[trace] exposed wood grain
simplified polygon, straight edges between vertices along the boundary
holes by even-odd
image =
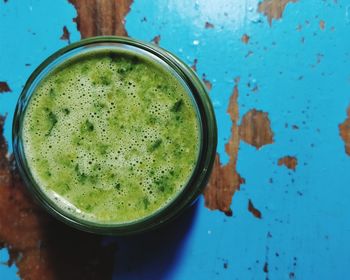
[[[213,170],[207,186],[204,192],[205,203],[206,207],[212,210],[219,210],[225,213],[229,216],[232,216],[232,211],[230,208],[233,196],[238,189],[245,181],[236,170],[236,164],[238,155],[240,140],[242,140],[254,146],[258,149],[265,145],[273,143],[273,133],[270,126],[270,122],[267,113],[253,109],[244,115],[240,126],[238,125],[239,115],[238,98],[239,92],[238,88],[239,78],[236,78],[233,93],[230,98],[229,106],[227,111],[230,116],[232,124],[231,129],[231,135],[229,140],[225,147],[226,152],[229,156],[229,162],[224,165],[221,164],[219,155],[217,153],[214,165]],[[250,203],[248,209],[258,215],[257,208],[256,210],[250,200]]]
[[[36,205],[26,189],[16,170],[13,158],[7,157],[7,146],[3,134],[4,117],[0,117],[0,248],[6,246],[10,253],[10,264],[15,263],[19,270],[19,274],[22,279],[31,280],[43,279],[47,280],[66,279],[97,279],[111,279],[115,246],[102,246],[101,242],[102,238],[97,236],[74,230],[50,217],[46,212]]]
[[[294,156],[287,156],[280,158],[278,161],[278,165],[281,166],[283,165],[287,167],[287,168],[295,171],[297,166],[298,162],[297,158]]]
[[[10,257],[9,264],[14,263],[18,266],[19,274],[22,279],[30,280],[85,279],[98,280],[111,279],[115,252],[115,245],[102,246],[102,237],[74,230],[55,220],[33,202],[18,174],[13,158],[7,155],[7,146],[3,134],[4,117],[0,117],[0,248],[5,246],[9,249]],[[73,0],[69,1],[77,8],[78,16],[75,20],[83,38],[98,35],[126,35],[124,24],[124,18],[130,8],[131,0],[117,0],[113,1],[107,0]],[[64,26],[61,39],[69,41],[69,30]],[[0,82],[0,92],[12,91],[6,83]]]
[[[272,20],[275,19],[280,19],[282,16],[285,8],[288,3],[294,3],[298,1],[299,0],[263,0],[265,1],[259,3],[258,7],[258,11],[266,16],[267,16],[270,25],[272,24]]]
[[[251,110],[243,116],[242,121],[240,127],[240,138],[247,143],[257,148],[258,149],[265,145],[273,143],[273,133],[270,126],[270,121],[267,113],[253,109]]]
[[[347,112],[347,117],[344,121],[344,122],[339,125],[339,131],[340,135],[344,142],[345,146],[345,151],[350,157],[350,107],[349,105]]]
[[[133,0],[67,0],[75,6],[78,16],[73,20],[77,23],[77,27],[81,34],[82,38],[101,35],[114,35],[127,36],[127,32],[124,25],[125,23],[125,17],[129,10]]]
[[[230,140],[225,147],[226,151],[229,156],[229,162],[225,165],[221,165],[220,161],[220,157],[217,153],[212,173],[207,186],[204,191],[205,203],[206,207],[213,210],[217,209],[224,212],[229,213],[233,195],[242,183],[244,183],[244,179],[240,176],[236,170],[236,166],[239,144],[239,128],[237,123],[239,118],[238,103],[237,101],[239,92],[238,91],[238,85],[236,84],[232,95],[231,96],[227,112],[229,113],[232,123]]]
[[[0,185],[1,187],[1,183],[8,184],[9,178],[9,168],[7,158],[7,144],[3,136],[3,128],[5,120],[5,117],[4,117],[0,115],[0,159],[7,159],[5,160],[0,160]],[[1,242],[1,238],[0,240]]]

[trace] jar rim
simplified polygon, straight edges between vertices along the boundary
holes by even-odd
[[[177,215],[184,207],[192,202],[200,193],[212,167],[215,156],[217,140],[217,131],[215,117],[212,106],[206,92],[205,88],[193,70],[172,54],[167,51],[156,46],[133,39],[125,37],[111,36],[99,36],[81,40],[71,44],[55,52],[45,60],[36,68],[27,81],[18,100],[13,123],[13,133],[12,137],[15,159],[22,178],[30,191],[39,202],[51,214],[60,220],[76,228],[95,233],[112,234],[128,234],[142,231],[152,228]],[[67,60],[63,56],[68,54],[75,50],[99,43],[103,44],[114,43],[128,45],[152,54],[157,57],[176,72],[189,89],[188,94],[192,93],[195,104],[199,111],[195,113],[201,123],[200,136],[200,144],[195,167],[186,184],[171,200],[159,209],[142,218],[132,221],[124,223],[100,223],[82,219],[67,212],[53,202],[44,192],[33,177],[27,164],[22,141],[22,125],[26,107],[36,87],[35,82],[39,83],[47,74],[43,74],[50,65],[59,59],[64,59],[60,62],[64,64]],[[191,185],[196,185],[196,181],[201,178],[202,182],[190,192]],[[208,126],[203,124],[210,124],[206,137],[203,133]],[[210,153],[203,154],[209,147]],[[209,118],[205,121],[203,118]],[[75,57],[74,53],[71,58]],[[55,65],[51,70],[55,69]],[[79,50],[77,55],[80,55]]]

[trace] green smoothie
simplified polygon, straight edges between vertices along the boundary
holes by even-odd
[[[68,60],[51,71],[37,86],[30,100],[24,115],[22,136],[27,164],[34,179],[44,194],[50,198],[56,205],[75,217],[95,223],[129,223],[149,216],[168,205],[185,187],[193,172],[198,158],[200,143],[200,128],[197,109],[186,88],[173,73],[160,63],[150,59],[143,55],[125,50],[110,50],[102,49],[81,54]]]

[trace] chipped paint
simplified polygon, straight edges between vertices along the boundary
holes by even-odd
[[[194,59],[193,64],[191,66],[192,70],[196,72],[197,72],[197,66],[198,60],[196,59]]]
[[[78,16],[74,19],[80,32],[82,38],[100,35],[118,35],[127,36],[127,32],[124,27],[125,21],[125,17],[130,10],[130,7],[133,1],[131,0],[67,0],[73,4],[77,11]]]
[[[8,165],[7,156],[7,144],[3,135],[3,128],[5,121],[6,118],[5,117],[0,115],[0,159],[7,159],[5,160],[0,160],[0,182],[3,183],[8,183],[9,177]]]
[[[253,216],[259,219],[263,218],[262,217],[262,215],[260,211],[255,207],[250,199],[248,201],[248,211],[253,214]]]
[[[258,7],[258,11],[266,16],[268,19],[269,24],[271,25],[273,19],[277,20],[281,18],[283,14],[285,8],[288,3],[294,3],[298,1],[299,0],[264,0],[263,2],[259,3]]]
[[[0,93],[12,92],[10,91],[12,91],[8,85],[7,82],[0,82]]]
[[[48,280],[61,279],[111,279],[113,258],[115,245],[102,246],[101,237],[74,230],[52,218],[36,204],[28,193],[18,173],[12,156],[7,156],[7,145],[3,136],[4,117],[0,117],[0,236],[1,244],[9,249],[10,257],[9,263],[15,263],[18,268],[20,277],[24,279],[44,279]]]
[[[259,111],[261,110],[252,109],[243,116],[239,131],[240,137],[243,141],[259,149],[263,146],[273,143],[273,133],[270,126],[270,121],[267,112]]]
[[[253,109],[243,116],[241,124],[238,126],[239,116],[238,97],[239,93],[238,86],[241,78],[236,78],[233,92],[230,98],[229,104],[227,112],[230,116],[231,122],[231,135],[229,140],[224,149],[229,157],[229,162],[224,165],[221,164],[219,155],[217,154],[214,164],[213,171],[208,184],[204,192],[205,203],[206,207],[212,210],[219,210],[223,212],[228,216],[232,216],[231,204],[234,193],[239,189],[240,185],[245,183],[245,179],[240,176],[236,169],[240,139],[259,149],[265,145],[273,143],[273,133],[270,126],[270,121],[267,113]],[[248,210],[256,214],[261,216],[260,212],[255,208],[249,199]]]
[[[341,137],[344,142],[345,146],[345,151],[350,157],[350,105],[347,110],[347,117],[344,121],[343,123],[339,124],[339,133]]]
[[[204,72],[202,75],[202,80],[206,87],[208,91],[211,91],[212,87],[212,83],[206,78],[206,74]]]
[[[28,193],[19,175],[14,162],[13,156],[7,154],[7,144],[3,136],[3,130],[5,118],[0,116],[0,246],[8,248],[10,256],[9,264],[15,263],[18,268],[18,273],[21,279],[104,279],[108,280],[112,278],[115,249],[115,243],[103,245],[103,237],[89,234],[72,229],[54,219],[50,216],[36,204]],[[125,34],[122,20],[129,9],[131,1],[116,1],[121,10],[107,10],[113,6],[112,2],[104,1],[95,2],[91,1],[78,1],[72,1],[78,10],[77,24],[81,30],[83,37],[101,34]],[[98,5],[97,21],[91,21],[88,17],[93,13],[90,4]],[[70,33],[67,26],[63,26],[63,34],[59,39],[70,41]],[[1,92],[12,91],[5,82],[1,84]],[[96,34],[92,33],[92,28],[96,28]],[[27,62],[24,66],[31,66]],[[94,22],[88,25],[87,21]]]
[[[319,26],[321,30],[324,30],[326,25],[326,24],[324,20],[320,20],[319,22]]]
[[[208,29],[213,29],[215,27],[214,24],[210,23],[211,22],[206,22],[205,24],[205,28]]]
[[[263,267],[263,271],[266,275],[265,280],[269,280],[269,267],[267,262],[265,262]]]
[[[236,166],[239,144],[239,130],[238,123],[239,115],[237,99],[238,99],[238,79],[232,93],[227,111],[230,117],[232,123],[231,132],[231,136],[229,141],[224,148],[229,156],[229,162],[222,166],[220,162],[220,157],[217,153],[214,165],[213,170],[207,186],[204,191],[205,205],[210,209],[215,210],[217,209],[226,213],[230,213],[231,209],[230,209],[233,196],[235,192],[244,181],[244,179],[240,176],[236,170]]]
[[[287,168],[295,171],[297,166],[298,162],[297,158],[294,156],[285,156],[279,159],[278,160],[278,165],[281,166],[285,166]]]
[[[249,40],[250,40],[250,36],[246,35],[248,34],[243,34],[241,38],[241,40],[244,44],[248,44]]]
[[[349,56],[347,35],[349,31],[350,11],[344,1],[304,1],[290,2],[283,7],[277,5],[267,14],[258,10],[259,3],[285,3],[286,1],[245,0],[241,1],[201,1],[145,1],[135,0],[126,18],[126,30],[130,36],[149,42],[156,35],[161,33],[161,45],[194,67],[200,78],[204,72],[211,85],[210,92],[218,122],[218,169],[222,168],[230,162],[230,156],[225,151],[225,144],[230,141],[232,124],[231,117],[227,112],[232,90],[232,77],[240,76],[239,95],[236,101],[239,105],[238,130],[243,116],[253,109],[268,113],[274,143],[258,150],[244,142],[238,145],[234,170],[246,179],[234,196],[226,217],[217,211],[209,211],[199,203],[197,208],[198,212],[184,228],[184,235],[179,243],[170,230],[164,235],[151,234],[147,237],[131,237],[119,242],[113,279],[152,279],[156,276],[160,279],[192,279],[194,274],[203,279],[249,279],[254,278],[289,279],[341,279],[347,272],[350,247],[346,233],[350,228],[348,211],[344,211],[349,202],[350,192],[348,186],[350,161],[347,152],[347,126],[346,108],[349,103]],[[73,43],[81,37],[71,19],[77,15],[73,6],[66,1],[52,1],[49,8],[45,1],[0,1],[2,16],[0,27],[3,41],[0,45],[2,57],[1,80],[6,81],[12,90],[11,94],[0,94],[0,113],[7,116],[4,134],[9,141],[11,133],[11,119],[17,96],[31,71],[47,56],[68,42],[60,40],[63,26],[67,26]],[[298,155],[297,173],[278,167],[278,158],[284,155]],[[255,219],[247,209],[248,198],[263,212],[264,219]],[[137,245],[147,243],[153,254],[147,254]],[[165,241],[160,251],[154,250],[152,244],[159,244],[159,238]],[[251,38],[248,44],[241,42],[242,34],[248,34]],[[205,28],[206,21],[213,24],[214,28]],[[272,232],[273,238],[266,239],[266,232]],[[325,28],[321,29],[319,20],[324,20]],[[88,8],[93,11],[96,4],[92,2]],[[82,268],[85,263],[71,262]],[[254,86],[258,84],[258,93],[253,93]],[[268,266],[268,275],[263,269],[266,262]],[[224,262],[229,263],[229,270],[223,267]],[[46,246],[39,241],[36,246]],[[301,260],[296,267],[297,257]]]
[[[159,45],[161,37],[162,36],[158,35],[154,37],[154,38],[150,41],[156,45]]]
[[[70,42],[70,33],[65,25],[63,28],[63,33],[61,37],[59,38],[62,40],[66,40],[69,44]]]

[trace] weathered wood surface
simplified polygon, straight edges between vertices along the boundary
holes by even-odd
[[[159,1],[150,8],[138,1],[124,0],[68,0],[66,5],[73,5],[77,15],[69,19],[77,25],[71,25],[66,22],[56,28],[60,35],[56,38],[62,43],[69,43],[78,39],[101,35],[142,35],[142,24],[147,25],[147,41],[170,49],[183,58],[198,73],[209,92],[221,122],[226,121],[225,131],[220,130],[221,140],[212,175],[204,192],[204,202],[197,206],[206,211],[208,226],[201,228],[207,254],[202,256],[217,258],[212,263],[201,266],[202,261],[198,247],[192,258],[204,274],[212,279],[227,279],[214,265],[219,262],[225,272],[230,271],[232,278],[252,278],[258,270],[267,278],[296,278],[300,272],[300,277],[344,275],[344,262],[349,261],[349,255],[329,242],[331,237],[341,241],[343,248],[350,249],[344,231],[350,228],[347,222],[338,223],[348,219],[342,208],[346,203],[347,192],[341,177],[335,175],[348,163],[338,154],[337,161],[326,165],[332,171],[320,182],[318,178],[328,172],[318,162],[328,162],[334,153],[328,153],[331,145],[340,145],[344,157],[350,155],[350,108],[345,112],[349,98],[344,97],[348,89],[346,80],[339,85],[343,64],[349,57],[334,38],[346,45],[348,18],[345,7],[341,1],[323,1],[322,8],[317,9],[302,1],[284,0],[245,1],[233,4],[218,2],[218,10],[206,6],[207,1],[196,1],[193,7],[185,1]],[[72,230],[47,215],[29,196],[19,176],[3,135],[4,122],[10,120],[10,111],[0,102],[0,247],[8,248],[10,255],[9,265],[14,262],[22,279],[112,279],[115,263],[123,259],[114,260],[117,244],[113,241],[101,246],[103,238]],[[0,76],[0,101],[19,94],[21,87],[11,82],[6,70]],[[29,13],[26,19],[19,22],[14,18],[7,30],[16,30],[14,26],[23,25],[26,32],[45,41],[47,34],[32,31],[33,18]],[[232,236],[246,228],[244,236],[253,243],[241,245],[242,240],[232,241]],[[248,215],[235,216],[235,202],[243,206]],[[274,85],[276,89],[263,82],[254,80],[254,70]],[[177,32],[178,28],[191,39],[178,48],[171,49],[180,40],[189,39]],[[235,271],[231,271],[231,263],[227,260],[237,252],[246,257],[233,260]],[[327,177],[332,177],[339,196],[326,192],[332,184]],[[223,212],[218,222],[206,208]],[[234,56],[242,56],[241,63],[230,69]],[[244,187],[256,187],[255,192],[248,192],[237,193]],[[334,87],[332,100],[323,92],[332,90],[324,81]],[[327,56],[335,47],[340,50],[327,61]],[[321,136],[327,129],[332,131],[334,138]],[[303,10],[296,5],[306,6],[306,12],[292,13],[294,9]],[[11,36],[9,31],[2,34],[3,43]],[[32,61],[22,61],[24,67],[32,68]],[[133,21],[129,27],[126,18],[131,12]],[[284,146],[270,153],[264,151],[276,146]],[[220,44],[207,43],[208,38],[215,38]],[[210,73],[210,67],[205,67],[205,62],[218,68]],[[217,58],[220,52],[230,58],[226,60]],[[204,31],[197,36],[196,29],[199,24]],[[337,111],[332,107],[333,99],[338,100]],[[317,154],[310,152],[318,146],[322,147]],[[10,6],[16,2],[10,0],[1,4]],[[226,102],[215,102],[223,96],[227,96]],[[224,247],[230,245],[233,250],[228,254]],[[36,9],[27,3],[22,9]],[[296,39],[287,44],[283,37]],[[278,103],[271,99],[279,99],[281,95],[286,97]],[[215,255],[223,250],[228,257]],[[213,65],[213,58],[224,63]],[[264,34],[254,32],[257,25]],[[305,195],[309,202],[299,202]],[[253,233],[261,243],[254,243]],[[328,20],[326,10],[333,15]],[[238,43],[229,42],[234,36]],[[316,170],[318,175],[307,177]],[[220,68],[232,70],[227,74]],[[326,148],[321,141],[330,142]],[[221,86],[229,78],[229,85]],[[310,250],[318,254],[308,256]],[[220,41],[220,36],[231,35]],[[234,9],[229,10],[229,5],[236,5]],[[342,117],[333,115],[341,111]],[[298,263],[297,253],[303,261]],[[196,267],[183,271],[196,271]],[[216,71],[222,75],[214,78]],[[319,182],[320,186],[314,186],[313,182]],[[278,81],[285,81],[282,87]],[[220,231],[220,237],[213,235]],[[10,45],[2,48],[8,50]],[[275,60],[269,63],[272,56]]]

